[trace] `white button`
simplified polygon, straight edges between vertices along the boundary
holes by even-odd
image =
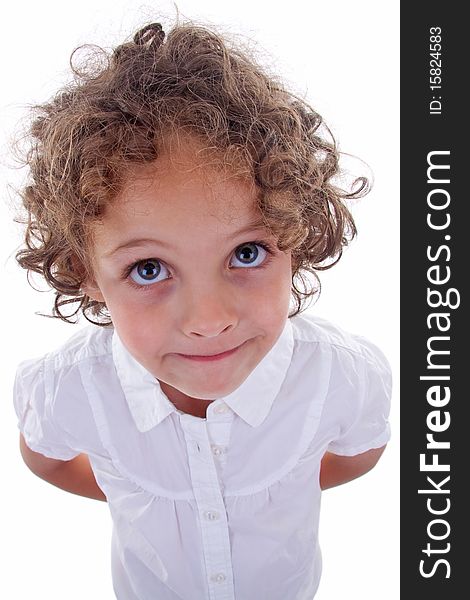
[[[225,581],[226,577],[223,573],[218,573],[211,576],[211,581],[218,583],[221,583]]]
[[[228,412],[229,408],[225,403],[222,403],[214,408],[214,412],[218,414],[223,414],[227,412]]]
[[[208,520],[212,521],[217,520],[220,518],[220,514],[218,512],[214,511],[205,511],[204,513],[204,517]]]
[[[212,451],[215,456],[218,456],[225,452],[225,447],[223,446],[212,445]]]

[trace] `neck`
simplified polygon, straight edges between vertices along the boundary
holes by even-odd
[[[190,397],[179,390],[164,382],[159,381],[161,389],[178,410],[191,415],[202,418],[206,418],[206,411],[209,404],[212,400],[207,400]]]

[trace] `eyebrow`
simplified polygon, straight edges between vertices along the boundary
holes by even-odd
[[[110,257],[122,251],[151,244],[155,244],[171,250],[176,248],[171,244],[164,241],[151,238],[133,238],[118,246],[112,250],[104,254],[104,258]],[[266,224],[260,220],[254,222],[236,232],[233,233],[225,238],[228,240],[234,239],[244,234],[260,230],[267,230]]]

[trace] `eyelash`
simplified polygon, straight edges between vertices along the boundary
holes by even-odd
[[[150,285],[140,285],[134,282],[130,276],[133,269],[140,263],[145,260],[145,258],[133,262],[129,265],[126,266],[122,272],[121,277],[125,282],[133,288],[139,291],[149,291],[154,286]],[[267,255],[263,263],[254,269],[261,269],[269,264],[274,254],[274,248],[268,243],[264,241],[254,240],[238,245],[235,249],[236,249],[247,244],[254,244],[259,246],[267,252]],[[155,258],[152,257],[153,260],[160,260]],[[249,271],[253,269],[246,269]]]

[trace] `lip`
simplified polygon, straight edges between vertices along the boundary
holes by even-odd
[[[179,354],[177,355],[189,360],[204,362],[215,361],[221,360],[234,354],[245,344],[245,342],[232,349],[222,353],[213,355],[206,356],[200,355],[191,355]]]

